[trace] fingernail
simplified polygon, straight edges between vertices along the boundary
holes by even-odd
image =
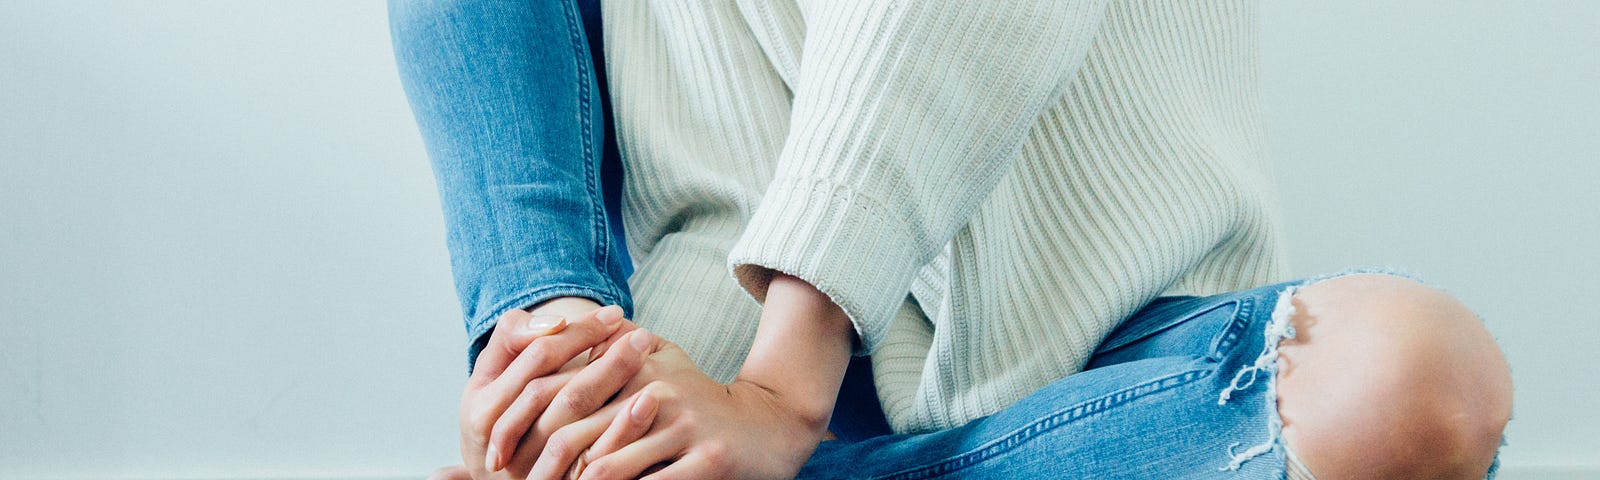
[[[613,305],[609,305],[598,310],[595,315],[601,323],[609,326],[618,323],[623,317],[623,311],[620,306]]]
[[[645,329],[639,329],[629,334],[629,344],[635,349],[642,352],[647,352],[655,340],[655,336]]]
[[[488,446],[485,459],[485,466],[488,471],[493,472],[500,470],[500,461],[497,447],[492,444]]]
[[[655,413],[657,406],[652,396],[645,394],[641,394],[635,401],[630,411],[630,415],[633,420],[638,423],[647,423]]]
[[[540,335],[547,335],[559,332],[566,327],[566,320],[563,316],[546,314],[532,317],[529,321],[527,329]]]

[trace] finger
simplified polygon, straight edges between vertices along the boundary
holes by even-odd
[[[620,390],[639,370],[643,362],[642,354],[630,347],[616,349],[598,362],[579,370],[570,380],[558,385],[559,392],[550,388],[548,383],[533,380],[517,399],[496,421],[487,440],[486,465],[494,465],[496,454],[515,452],[518,448],[518,441],[527,444],[536,451],[543,446],[545,439],[539,432],[552,432],[563,426],[593,414]],[[533,432],[528,431],[536,422],[541,427]],[[532,389],[537,384],[540,388]]]
[[[512,452],[516,451],[516,440],[522,438],[540,412],[544,411],[563,386],[569,382],[571,378],[577,375],[577,371],[559,373],[530,381],[516,399],[494,423],[487,436],[476,438],[485,445],[484,467],[491,472],[498,471],[508,463]]]
[[[669,464],[653,473],[643,476],[641,480],[693,480],[705,478],[714,478],[727,476],[715,470],[714,465],[703,456],[691,453]]]
[[[504,467],[506,459],[513,450],[509,448],[488,452],[488,442],[492,429],[501,417],[534,379],[552,375],[563,365],[594,344],[609,335],[620,324],[620,307],[610,306],[594,310],[575,321],[556,322],[565,326],[559,333],[535,338],[499,377],[474,392],[467,415],[467,430],[473,439],[485,446],[485,468],[492,472]],[[532,412],[535,417],[542,413],[544,406]]]
[[[537,421],[541,431],[550,431],[560,426],[588,416],[611,399],[637,375],[644,362],[644,348],[648,348],[654,341],[654,335],[642,329],[629,334],[622,346],[616,347],[596,363],[583,369],[573,380],[563,387],[548,409]]]
[[[622,325],[612,335],[591,349],[589,361],[592,362],[601,357],[605,352],[619,341],[630,332],[640,329],[638,325],[623,318]]]
[[[562,427],[551,434],[549,440],[540,448],[534,448],[531,442],[524,440],[518,450],[518,456],[526,458],[537,455],[537,459],[526,478],[533,479],[557,480],[565,477],[569,471],[596,439],[601,436],[612,416],[620,408],[609,408],[597,414]]]
[[[532,378],[545,375],[556,370],[586,350],[590,349],[607,338],[619,328],[621,323],[620,307],[608,306],[595,310],[576,319],[567,319],[566,327],[557,334],[534,337],[494,382],[513,385],[516,390]]]
[[[486,417],[487,422],[478,424],[482,438],[486,438],[490,427],[522,390],[532,379],[549,375],[559,370],[562,366],[612,333],[620,325],[620,317],[615,317],[608,323],[602,321],[592,312],[575,321],[569,320],[564,330],[557,334],[536,338],[512,362],[500,376],[478,390],[475,396],[479,415]],[[606,307],[595,311],[605,310],[616,307]]]
[[[604,480],[637,478],[648,468],[658,463],[672,461],[683,453],[687,443],[683,438],[668,431],[662,431],[651,434],[616,451],[604,456],[592,459],[581,474],[580,480]]]
[[[499,376],[530,342],[539,337],[558,333],[567,326],[566,318],[555,315],[535,315],[520,309],[511,309],[500,316],[492,332],[489,340],[477,358],[470,381],[480,385],[488,382]]]
[[[437,470],[428,477],[428,480],[472,480],[470,471],[460,464],[455,466],[444,467]]]
[[[658,401],[648,392],[642,391],[633,397],[627,408],[615,416],[612,422],[601,436],[588,451],[587,458],[594,459],[602,457],[638,440],[646,434],[652,425],[659,407]]]

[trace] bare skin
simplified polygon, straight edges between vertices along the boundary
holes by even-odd
[[[638,476],[658,463],[672,463],[654,476],[661,478],[780,478],[793,475],[826,434],[826,425],[847,363],[854,330],[844,312],[826,296],[804,281],[779,273],[771,281],[754,345],[738,378],[728,385],[717,384],[694,366],[682,351],[625,321],[603,325],[593,320],[603,308],[560,331],[527,334],[528,314],[513,310],[501,319],[462,398],[461,417],[464,465],[440,470],[431,478],[561,478],[575,472],[574,463],[594,464],[588,477],[627,478]],[[595,369],[582,369],[581,352],[594,347]],[[646,430],[667,433],[641,438]],[[618,431],[601,441],[608,427]],[[619,415],[638,410],[649,415]],[[651,449],[626,447],[649,444]],[[650,408],[634,409],[641,402]]]
[[[621,448],[597,445],[585,455],[591,459],[579,478],[587,480],[642,478],[657,480],[712,478],[793,478],[823,438],[848,360],[855,331],[842,310],[823,294],[801,279],[779,273],[771,280],[754,344],[738,376],[727,385],[717,383],[696,368],[686,355],[666,341],[660,351],[650,356],[635,381],[648,381],[641,395],[651,395],[661,405],[647,433],[632,424],[612,428],[616,437],[638,441],[616,442]],[[645,474],[657,464],[667,464],[658,472]]]
[[[459,412],[463,466],[436,472],[435,478],[524,479],[552,435],[559,428],[606,410],[611,394],[627,383],[641,368],[645,352],[628,344],[616,345],[636,327],[622,318],[623,314],[618,306],[601,307],[588,299],[565,297],[544,302],[529,311],[515,310],[503,314],[479,358],[463,392]],[[597,437],[605,424],[594,425]]]
[[[1511,412],[1512,390],[1508,364],[1488,331],[1466,306],[1446,293],[1400,276],[1362,273],[1330,279],[1300,289],[1293,298],[1296,313],[1291,317],[1297,336],[1281,343],[1278,391],[1285,443],[1319,480],[1379,478],[1444,479],[1484,478]]]
[[[1503,355],[1476,317],[1455,298],[1417,282],[1389,275],[1351,275],[1309,285],[1294,295],[1296,337],[1282,343],[1278,390],[1286,443],[1319,479],[1362,478],[1483,478],[1510,413],[1511,381]],[[637,375],[624,388],[590,382],[581,397],[615,397],[605,409],[562,430],[574,432],[545,447],[531,478],[557,478],[580,475],[584,478],[775,478],[791,475],[822,436],[852,332],[841,312],[819,292],[794,277],[779,276],[767,302],[784,306],[764,314],[757,341],[740,379],[726,386],[710,382],[672,344],[646,336],[656,346],[633,349],[645,357]],[[481,478],[461,466],[438,471],[433,478]]]

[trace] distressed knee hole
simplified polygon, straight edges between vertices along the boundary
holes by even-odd
[[[1219,402],[1226,402],[1230,393],[1264,381],[1275,416],[1267,422],[1268,439],[1248,449],[1228,452],[1232,460],[1226,470],[1278,447],[1283,449],[1290,477],[1310,478],[1313,471],[1335,476],[1362,472],[1404,476],[1442,476],[1446,478],[1481,478],[1491,464],[1510,411],[1509,370],[1500,351],[1475,315],[1452,296],[1408,276],[1350,274],[1311,279],[1282,290],[1273,314],[1266,345],[1258,361],[1239,370],[1234,382],[1220,394]]]

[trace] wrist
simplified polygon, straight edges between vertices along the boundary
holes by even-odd
[[[819,402],[812,398],[798,397],[792,391],[786,392],[783,385],[764,384],[761,377],[750,378],[742,373],[726,385],[731,392],[741,391],[746,394],[752,394],[760,399],[769,409],[779,414],[786,424],[799,428],[820,441],[822,436],[826,435],[832,412],[832,402]]]
[[[737,377],[727,385],[730,394],[751,399],[771,413],[786,426],[786,431],[797,434],[792,438],[809,449],[822,441],[828,433],[827,429],[831,416],[831,411],[814,408],[814,403],[791,397],[770,385],[764,385],[758,380]]]
[[[827,296],[801,279],[779,273],[774,276],[768,291],[756,337],[748,357],[736,380],[764,389],[794,418],[819,435],[825,432],[849,358],[854,338],[854,329],[844,311]]]

